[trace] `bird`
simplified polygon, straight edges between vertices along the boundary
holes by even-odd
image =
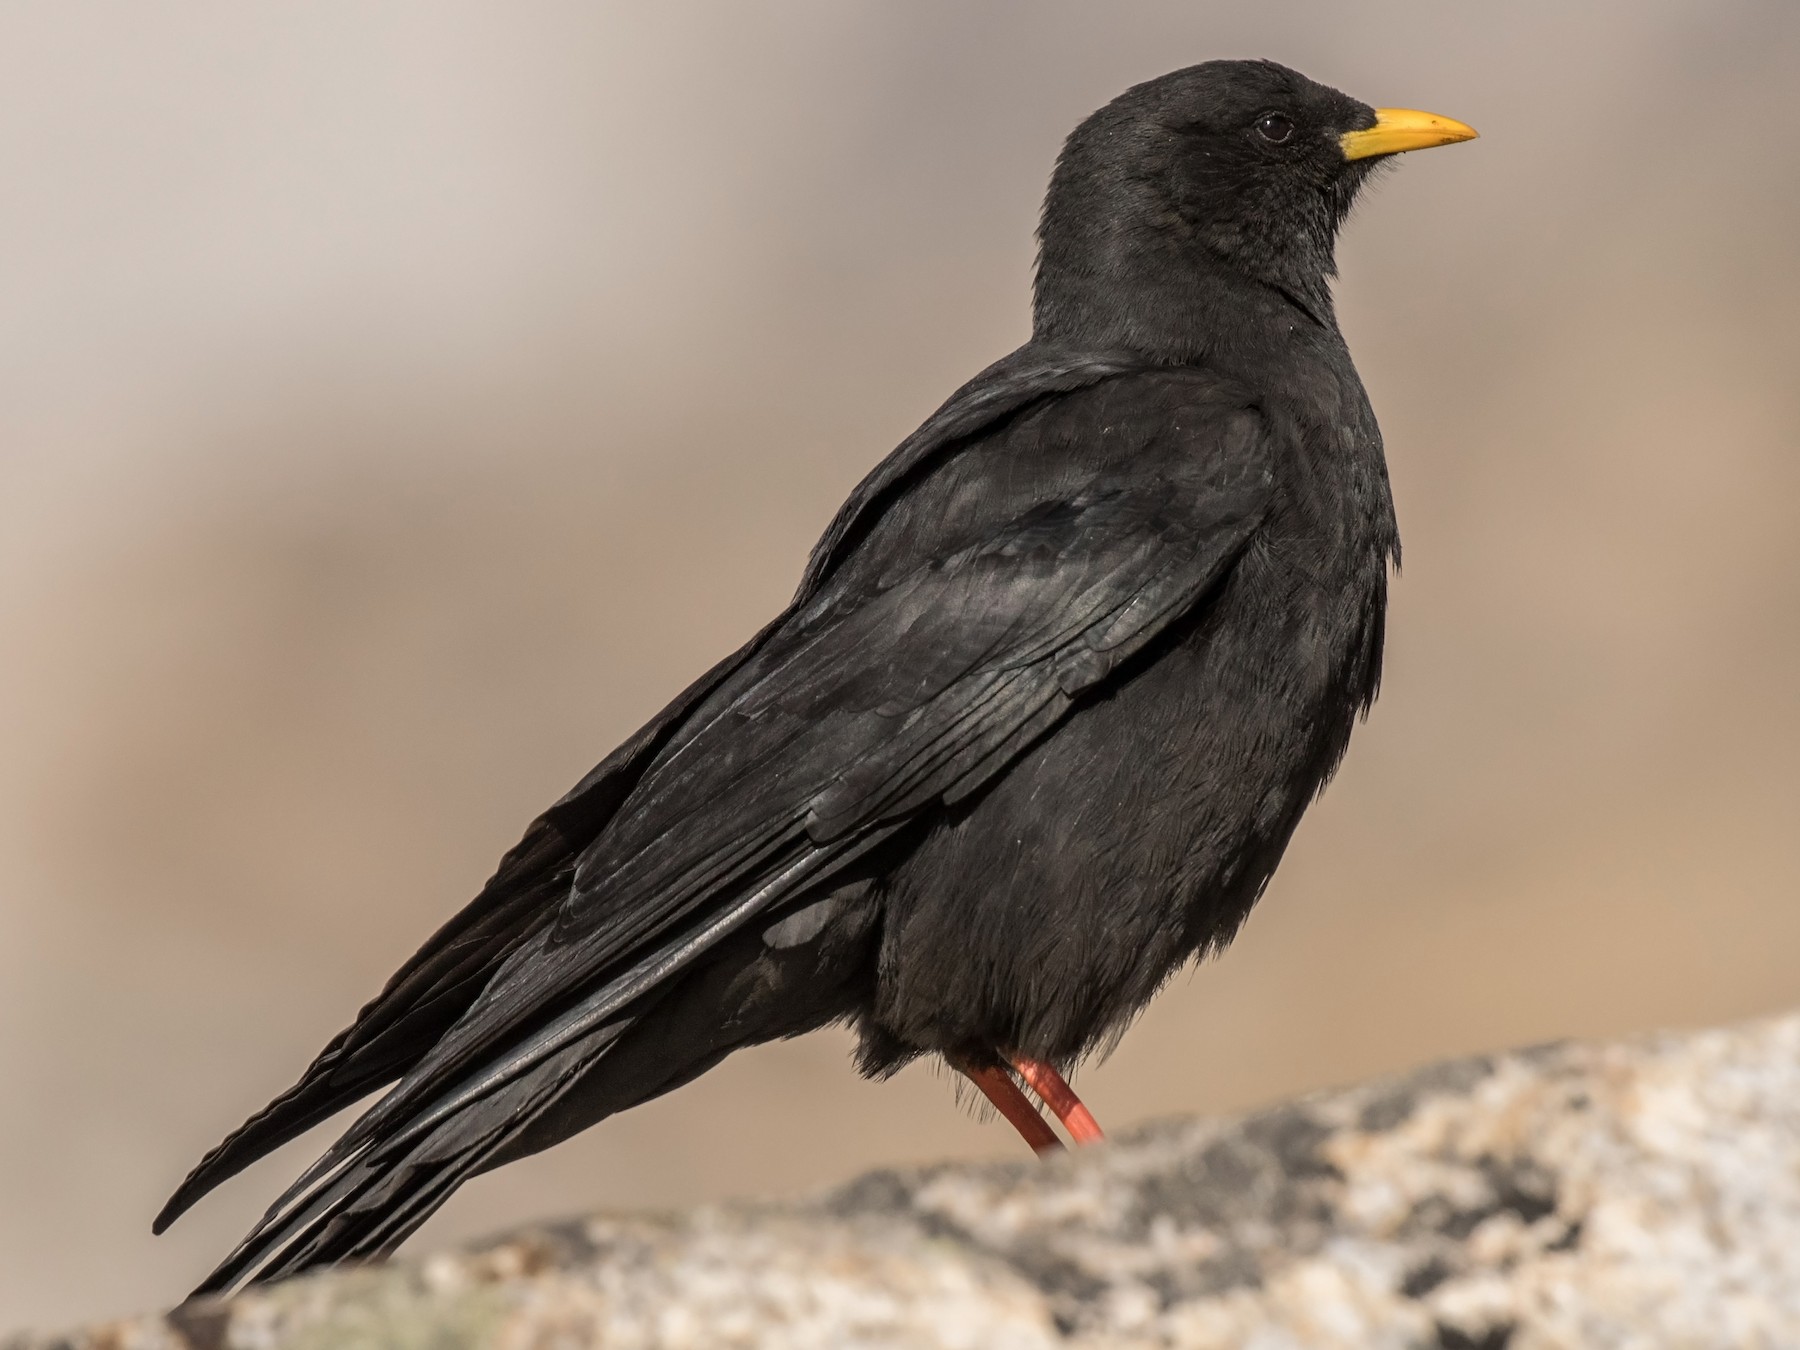
[[[1175,971],[1228,945],[1265,889],[1304,811],[1330,780],[1379,687],[1388,586],[1400,546],[1381,437],[1333,309],[1334,241],[1360,190],[1395,154],[1474,138],[1465,123],[1409,109],[1374,108],[1266,59],[1199,63],[1135,85],[1077,125],[1056,159],[1040,216],[1030,339],[961,387],[856,487],[816,544],[789,607],[679,695],[533,822],[474,900],[434,933],[287,1090],[207,1153],[153,1223],[159,1233],[203,1195],[279,1145],[385,1087],[194,1292],[205,1295],[390,1253],[464,1182],[692,1081],[738,1049],[843,1023],[857,1032],[856,1068],[873,1079],[934,1055],[967,1077],[1037,1152],[1063,1147],[1035,1097],[1080,1145],[1104,1136],[1064,1073],[1114,1041]]]

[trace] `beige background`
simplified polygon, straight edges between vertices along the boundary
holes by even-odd
[[[1022,340],[1037,198],[1061,136],[1125,84],[1209,56],[1269,54],[1374,102],[1419,105],[1474,122],[1483,141],[1406,161],[1357,214],[1341,250],[1343,319],[1387,434],[1406,543],[1384,699],[1236,949],[1167,994],[1083,1089],[1104,1121],[1221,1110],[1481,1046],[1743,1017],[1800,999],[1800,383],[1800,6],[1771,4],[900,3],[99,5],[42,0],[0,7],[0,1325],[62,1322],[175,1299],[324,1138],[285,1150],[155,1241],[148,1218],[199,1152],[287,1081],[427,931],[471,893],[530,816],[786,598],[812,540],[848,487],[967,374]],[[857,1081],[836,1035],[742,1056],[689,1090],[464,1190],[418,1246],[545,1214],[816,1186],[880,1163],[1021,1153],[1008,1131],[960,1112],[944,1079],[920,1067],[881,1087]]]

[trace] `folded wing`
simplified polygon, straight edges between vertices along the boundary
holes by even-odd
[[[877,518],[840,520],[838,550],[787,615],[688,708],[680,725],[663,738],[598,835],[558,878],[565,888],[553,911],[530,923],[474,999],[398,1083],[275,1206],[205,1288],[390,1250],[540,1112],[629,1025],[634,1004],[760,912],[821,881],[913,821],[982,788],[1088,695],[1104,688],[1218,585],[1261,521],[1271,482],[1258,415],[1217,381],[1195,371],[1120,375],[1028,407],[867,507]]]

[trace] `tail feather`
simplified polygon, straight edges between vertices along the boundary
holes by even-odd
[[[425,1062],[354,1124],[273,1204],[260,1223],[195,1293],[217,1293],[248,1279],[276,1279],[314,1265],[382,1256],[410,1234],[493,1154],[517,1137],[627,1030],[678,974],[736,930],[808,870],[805,861],[791,866],[696,929],[645,955],[582,1002],[529,1033],[495,1063],[474,1063],[459,1078],[431,1072]],[[430,1185],[417,1184],[416,1173],[429,1166],[435,1179]]]
[[[252,1163],[343,1109],[404,1076],[475,1001],[502,960],[544,920],[547,893],[567,882],[554,876],[518,891],[477,913],[474,905],[433,937],[359,1014],[353,1024],[335,1036],[294,1086],[273,1100],[207,1153],[182,1182],[152,1223],[153,1231],[160,1234],[205,1194]]]
[[[398,1080],[415,1067],[474,1003],[507,956],[549,919],[566,892],[576,857],[599,835],[653,759],[683,723],[689,712],[759,648],[776,626],[772,624],[702,676],[536,820],[503,860],[479,896],[421,947],[347,1029],[334,1038],[298,1082],[211,1150],[180,1185],[152,1224],[159,1234],[201,1197],[251,1163],[363,1097]]]
[[[552,1107],[595,1059],[605,1055],[629,1021],[606,1025],[535,1066],[529,1074],[506,1082],[498,1091],[470,1102],[426,1132],[395,1143],[377,1139],[281,1199],[194,1292],[194,1296],[223,1293],[247,1282],[279,1279],[316,1266],[375,1259],[389,1254],[430,1217],[466,1179]]]
[[[620,1039],[673,996],[682,976],[804,876],[806,865],[796,863],[695,928],[647,954],[581,1001],[520,1036],[503,1056],[467,1066],[460,1075],[432,1074],[425,1063],[365,1114],[278,1199],[248,1236],[195,1292],[221,1293],[245,1282],[280,1279],[313,1266],[383,1257],[419,1227],[468,1178],[495,1162],[575,1085],[600,1065],[610,1077]],[[744,956],[722,961],[717,991],[702,981],[699,998],[705,1006],[702,1034],[678,1019],[670,1025],[680,1049],[658,1042],[652,1047],[658,1072],[653,1083],[640,1066],[625,1069],[613,1108],[682,1081],[729,1050],[737,1038],[716,1034],[734,1020],[717,1001],[726,996]],[[769,1008],[736,1010],[739,1021],[768,1022],[765,1034],[786,1034],[820,1024],[841,1013],[833,980],[819,981],[813,953],[799,953],[782,980],[774,977],[781,953],[772,953],[767,978],[752,984],[771,998]],[[760,938],[745,933],[746,956],[765,955]],[[820,1000],[818,1009],[791,996],[803,986]],[[861,946],[851,943],[847,970],[860,962]]]

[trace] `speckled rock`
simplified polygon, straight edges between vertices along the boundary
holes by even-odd
[[[235,1299],[52,1338],[14,1338],[5,1350],[476,1350],[851,1348],[1217,1347],[1221,1350],[1602,1350],[1800,1347],[1800,1016],[1741,1027],[1610,1045],[1562,1045],[1448,1064],[1230,1121],[1163,1122],[1052,1163],[875,1173],[824,1197],[790,1203],[709,1208],[671,1216],[597,1218],[525,1232],[474,1250],[289,1282]]]

